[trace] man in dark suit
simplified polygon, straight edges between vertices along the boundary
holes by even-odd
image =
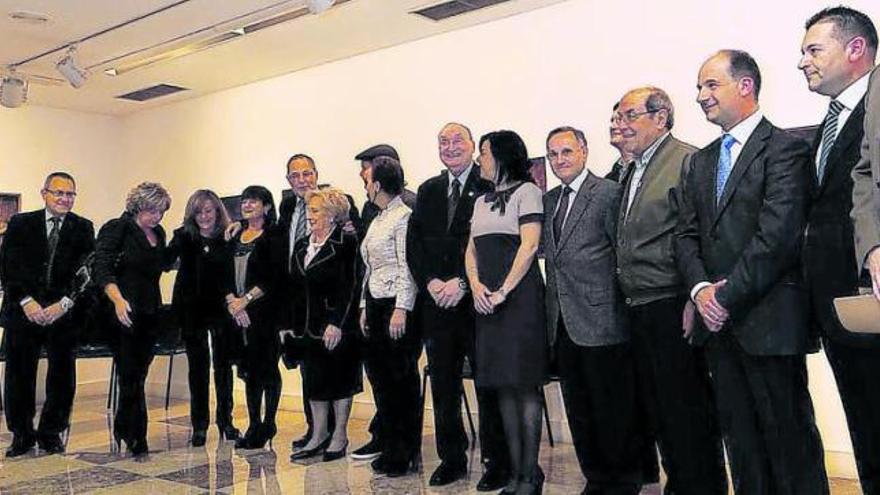
[[[807,314],[808,297],[801,280],[800,249],[806,224],[810,166],[809,145],[777,128],[764,118],[757,102],[762,79],[757,64],[748,53],[736,50],[722,50],[707,60],[699,70],[697,99],[709,121],[722,128],[724,135],[694,154],[685,178],[675,242],[677,263],[699,312],[698,341],[705,341],[721,430],[724,435],[736,493],[828,494],[822,447],[807,386],[806,353],[812,349]]]
[[[6,334],[6,356],[5,402],[7,427],[13,434],[13,443],[6,452],[6,457],[16,457],[28,452],[36,442],[48,453],[60,453],[65,450],[59,436],[69,425],[69,418],[75,392],[76,376],[74,347],[76,340],[76,328],[72,312],[76,290],[72,287],[77,269],[94,249],[94,231],[92,222],[71,212],[76,196],[76,185],[72,176],[63,172],[54,172],[47,177],[41,192],[46,208],[12,216],[4,242],[3,269],[6,293],[3,302],[2,321]],[[46,396],[37,430],[33,427],[37,365],[41,349],[45,345],[49,364],[46,380]]]
[[[379,144],[370,147],[357,154],[354,159],[360,162],[361,169],[359,175],[366,185],[366,171],[372,167],[372,161],[376,158],[382,156],[388,156],[400,162],[399,156],[395,148],[387,144]],[[380,210],[375,204],[368,200],[363,204],[362,213],[363,230],[365,233],[374,218],[379,214]],[[401,198],[405,205],[413,209],[416,203],[416,193],[404,187]]]
[[[656,437],[667,478],[665,493],[707,495],[728,493],[721,438],[717,426],[709,376],[702,349],[689,344],[682,335],[682,315],[688,299],[687,292],[676,265],[672,245],[678,214],[677,194],[681,173],[696,148],[675,138],[671,133],[674,122],[674,107],[666,92],[656,87],[642,87],[627,92],[619,102],[619,108],[612,119],[612,129],[621,136],[623,149],[633,157],[630,173],[623,182],[624,193],[619,214],[616,249],[618,279],[630,311],[633,349],[635,354],[641,394],[652,433]]]
[[[544,196],[545,217],[543,235],[547,282],[546,301],[547,321],[551,344],[555,349],[567,416],[580,468],[589,482],[583,493],[638,494],[644,479],[643,458],[648,439],[642,433],[634,359],[627,322],[627,315],[615,276],[617,227],[622,188],[616,182],[596,177],[585,168],[588,152],[586,139],[581,131],[570,127],[560,127],[550,132],[547,139],[547,157],[553,172],[563,182]]]
[[[472,366],[480,364],[474,362],[474,309],[468,290],[464,259],[470,231],[470,222],[476,198],[492,189],[491,183],[481,178],[478,167],[473,161],[475,146],[470,130],[462,124],[450,123],[443,127],[438,136],[439,156],[446,168],[441,174],[426,181],[419,189],[415,208],[410,219],[407,240],[408,262],[420,291],[427,295],[421,299],[421,316],[431,378],[437,448],[441,463],[429,480],[432,486],[443,486],[467,475],[467,455],[468,440],[462,420],[461,407],[463,363],[466,355]],[[503,430],[494,393],[479,389],[478,394],[482,456],[488,469],[476,487],[480,491],[496,490],[506,485],[509,468]]]
[[[880,493],[880,394],[866,392],[880,376],[880,336],[847,332],[839,323],[833,307],[833,298],[858,294],[860,269],[852,255],[854,248],[853,223],[849,216],[852,205],[852,169],[860,157],[860,148],[864,133],[865,96],[877,48],[877,33],[871,20],[864,14],[846,7],[835,7],[822,10],[807,21],[799,67],[804,73],[810,90],[830,98],[829,108],[813,144],[813,165],[810,183],[811,203],[803,253],[803,264],[811,300],[811,321],[821,336],[824,349],[835,376],[847,419],[863,491],[867,493]]]
[[[275,251],[284,258],[277,261],[285,270],[285,279],[289,282],[283,285],[288,288],[292,287],[291,271],[295,266],[292,260],[294,246],[297,240],[309,234],[309,230],[306,219],[306,209],[304,198],[307,193],[318,188],[318,171],[314,160],[306,154],[295,154],[288,159],[286,178],[294,193],[291,197],[284,198],[279,206],[279,215],[277,228],[279,234],[276,238],[278,245]],[[308,444],[313,430],[313,421],[308,398],[303,388],[303,407],[307,422],[307,431],[302,437],[292,442],[292,449],[296,450]],[[350,222],[344,227],[348,231],[358,232],[359,238],[362,234],[360,227],[361,223],[358,211],[351,196],[347,196],[350,206]],[[332,432],[334,419],[332,408],[328,413],[329,428]],[[299,294],[290,294],[287,298],[299,297]],[[293,319],[288,315],[283,321],[289,322]],[[302,373],[306,368],[300,367]]]

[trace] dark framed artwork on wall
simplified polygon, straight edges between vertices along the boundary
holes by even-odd
[[[529,159],[531,164],[530,173],[536,185],[541,189],[543,193],[547,193],[547,182],[546,161],[545,157],[538,157]]]
[[[232,196],[225,196],[220,198],[229,216],[231,221],[241,221],[241,212],[240,208],[241,196],[239,195],[234,195]]]

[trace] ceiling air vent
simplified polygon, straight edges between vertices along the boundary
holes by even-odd
[[[116,97],[122,99],[141,102],[187,90],[187,88],[166,84],[160,84],[145,88],[122,95]]]
[[[435,21],[438,21],[462,14],[472,12],[490,6],[508,2],[509,0],[452,0],[417,10],[410,13],[419,15]]]

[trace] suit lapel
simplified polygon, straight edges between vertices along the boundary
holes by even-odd
[[[304,260],[308,245],[308,243],[303,243],[296,255],[298,265],[303,275],[307,271],[311,271],[321,264],[329,260],[335,256],[336,251],[335,246],[342,243],[342,230],[337,226],[325,242],[321,248],[311,261],[307,267],[304,267]]]
[[[572,234],[581,217],[586,210],[593,197],[592,190],[596,185],[597,178],[587,171],[587,177],[576,194],[574,202],[566,219],[556,249],[558,253]]]
[[[754,161],[761,155],[766,148],[766,141],[769,137],[771,128],[769,122],[763,118],[752,134],[744,145],[725,185],[721,199],[717,207],[715,217],[715,222],[717,222],[730,200],[736,188],[738,183]]]

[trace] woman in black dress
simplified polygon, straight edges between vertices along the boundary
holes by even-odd
[[[114,421],[114,434],[117,444],[124,441],[130,453],[137,457],[147,454],[147,412],[144,386],[159,331],[159,312],[161,305],[159,280],[165,265],[165,233],[159,223],[172,202],[165,188],[156,183],[144,182],[131,190],[127,197],[125,214],[106,223],[98,233],[94,263],[94,279],[112,304],[115,335],[114,356],[118,368],[119,402]]]
[[[349,221],[349,203],[344,193],[335,189],[322,189],[305,194],[306,218],[311,231],[310,235],[299,240],[294,247],[292,274],[294,291],[294,331],[306,337],[307,347],[302,371],[304,390],[310,401],[314,427],[309,442],[290,456],[291,461],[323,454],[324,462],[344,457],[348,444],[347,427],[353,396],[363,390],[357,338],[357,293],[356,270],[358,242],[356,234],[344,232],[343,226]],[[328,413],[332,406],[336,425],[332,432],[328,431]]]
[[[209,419],[209,372],[213,361],[216,398],[216,422],[221,438],[236,440],[239,434],[232,421],[233,395],[233,380],[231,354],[236,343],[230,336],[224,302],[225,295],[223,274],[231,256],[228,243],[224,241],[223,233],[229,222],[228,214],[218,196],[211,190],[198,190],[188,200],[182,226],[176,230],[168,247],[169,264],[180,259],[173,292],[173,306],[181,325],[188,361],[192,432],[191,444],[196,447],[204,446]]]
[[[227,271],[226,299],[227,309],[242,337],[244,344],[242,368],[245,378],[249,425],[247,431],[236,443],[237,448],[252,449],[261,448],[274,437],[277,431],[275,420],[281,393],[281,378],[278,366],[280,348],[273,303],[276,296],[276,268],[273,263],[271,231],[276,218],[274,203],[271,193],[263,186],[249,186],[241,194],[241,214],[249,225],[231,240],[233,255]],[[265,397],[265,411],[262,406]]]
[[[527,151],[520,137],[511,131],[496,131],[480,139],[480,174],[495,184],[495,191],[476,199],[472,220],[471,237],[466,254],[466,268],[477,312],[476,325],[476,386],[496,389],[510,455],[512,477],[503,493],[540,494],[545,476],[537,463],[541,433],[541,386],[545,383],[548,345],[545,323],[543,282],[535,256],[539,245],[543,215],[542,192],[532,181]]]

